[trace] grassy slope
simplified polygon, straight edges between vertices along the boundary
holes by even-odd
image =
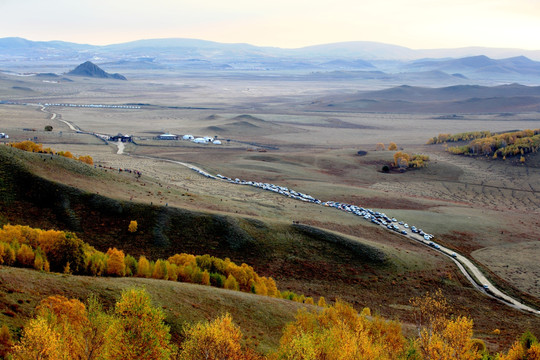
[[[0,222],[27,224],[35,227],[69,229],[76,231],[84,240],[102,250],[115,246],[135,255],[144,254],[154,259],[180,252],[228,257],[238,263],[245,262],[253,266],[258,273],[276,278],[280,290],[288,289],[314,297],[324,296],[328,299],[342,298],[359,308],[367,306],[377,313],[407,322],[413,320],[408,299],[440,287],[456,309],[456,313],[467,313],[475,319],[477,333],[490,343],[506,346],[522,331],[540,327],[540,319],[510,309],[481,295],[473,289],[449,260],[424,247],[378,228],[360,225],[350,228],[336,228],[340,233],[347,232],[350,236],[282,223],[264,222],[254,218],[233,217],[220,214],[199,212],[176,208],[154,206],[113,199],[47,180],[35,174],[55,173],[56,177],[98,183],[105,190],[129,185],[122,176],[95,170],[91,167],[62,158],[50,158],[0,147]],[[135,235],[128,233],[127,226],[132,219],[138,219],[140,230]],[[496,327],[504,332],[499,338],[488,334]],[[233,302],[228,305],[242,312],[241,305]],[[276,339],[280,335],[268,334]]]
[[[230,313],[237,324],[241,327],[245,337],[250,339],[253,344],[259,344],[258,349],[264,353],[278,345],[282,329],[286,323],[292,321],[299,308],[306,306],[290,301],[197,285],[150,279],[126,278],[94,278],[90,277],[42,273],[27,269],[0,267],[0,323],[6,323],[12,330],[21,327],[32,314],[35,307],[41,299],[54,294],[60,294],[70,298],[77,298],[84,302],[93,292],[110,310],[124,288],[143,287],[148,291],[155,306],[162,307],[166,315],[166,322],[170,325],[173,336],[177,338],[182,336],[182,326],[186,323],[213,319],[226,312]]]

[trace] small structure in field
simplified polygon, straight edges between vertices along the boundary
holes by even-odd
[[[194,136],[192,135],[183,135],[182,139],[185,140],[194,140]]]
[[[159,140],[178,140],[178,135],[176,135],[168,133],[165,133],[160,135],[156,138]]]
[[[115,142],[119,141],[124,142],[132,142],[133,140],[131,135],[124,135],[120,133],[117,134],[117,135],[109,137],[109,141]]]
[[[192,140],[195,143],[201,143],[206,144],[207,142],[207,140],[205,138],[199,137]]]
[[[4,133],[0,133],[0,139],[9,139],[9,135],[8,135]]]
[[[215,145],[220,145],[223,143],[219,140],[214,140],[213,143]]]

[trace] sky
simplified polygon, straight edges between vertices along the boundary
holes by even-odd
[[[540,0],[276,0],[46,0],[0,0],[0,37],[20,37],[37,41],[58,40],[97,45],[113,44],[142,39],[167,38],[193,38],[228,43],[248,43],[253,45],[291,48],[345,41],[371,41],[399,45],[415,49],[452,48],[475,46],[540,50]]]

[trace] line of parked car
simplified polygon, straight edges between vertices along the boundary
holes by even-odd
[[[422,236],[428,241],[432,239],[433,235],[425,232],[415,226],[410,226],[402,221],[399,221],[395,218],[391,218],[384,213],[379,212],[350,204],[333,201],[322,201],[310,195],[290,189],[286,187],[268,183],[242,180],[238,178],[233,179],[229,177],[219,174],[214,176],[198,168],[191,168],[195,171],[208,178],[216,179],[220,179],[234,184],[254,186],[265,190],[270,191],[298,200],[333,208],[359,216],[377,225],[384,226],[391,230],[398,232],[404,235],[408,235],[407,229]],[[405,229],[400,229],[399,225],[403,226]]]
[[[413,225],[410,225],[393,217],[392,218],[385,214],[380,212],[350,204],[333,201],[322,201],[310,195],[295,191],[286,187],[268,183],[249,181],[242,180],[238,178],[233,179],[219,174],[214,176],[196,167],[191,167],[191,169],[208,178],[215,179],[220,179],[227,182],[240,185],[247,185],[252,186],[277,193],[294,199],[333,208],[362,217],[366,220],[371,222],[377,225],[384,226],[389,230],[394,231],[406,236],[409,234],[406,229],[410,229],[410,231],[423,237],[424,243],[437,250],[442,251],[441,246],[432,241],[434,235],[427,233]],[[489,291],[489,285],[483,285],[484,291]],[[457,254],[453,251],[449,256],[456,258]],[[448,254],[445,250],[443,253]]]

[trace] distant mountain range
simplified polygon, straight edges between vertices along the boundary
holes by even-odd
[[[143,40],[104,46],[98,46],[57,41],[32,41],[20,38],[0,38],[0,69],[9,69],[14,67],[33,66],[43,63],[67,64],[71,66],[89,61],[115,69],[146,70],[227,71],[287,71],[326,77],[333,76],[339,77],[348,76],[362,78],[392,75],[398,82],[400,77],[408,78],[408,74],[433,77],[447,78],[449,84],[469,81],[486,80],[502,83],[519,82],[533,85],[540,84],[540,60],[540,50],[534,51],[514,49],[474,48],[415,50],[400,46],[371,42],[350,42],[327,44],[294,49],[255,46],[247,44],[228,44],[192,39],[165,39]]]

